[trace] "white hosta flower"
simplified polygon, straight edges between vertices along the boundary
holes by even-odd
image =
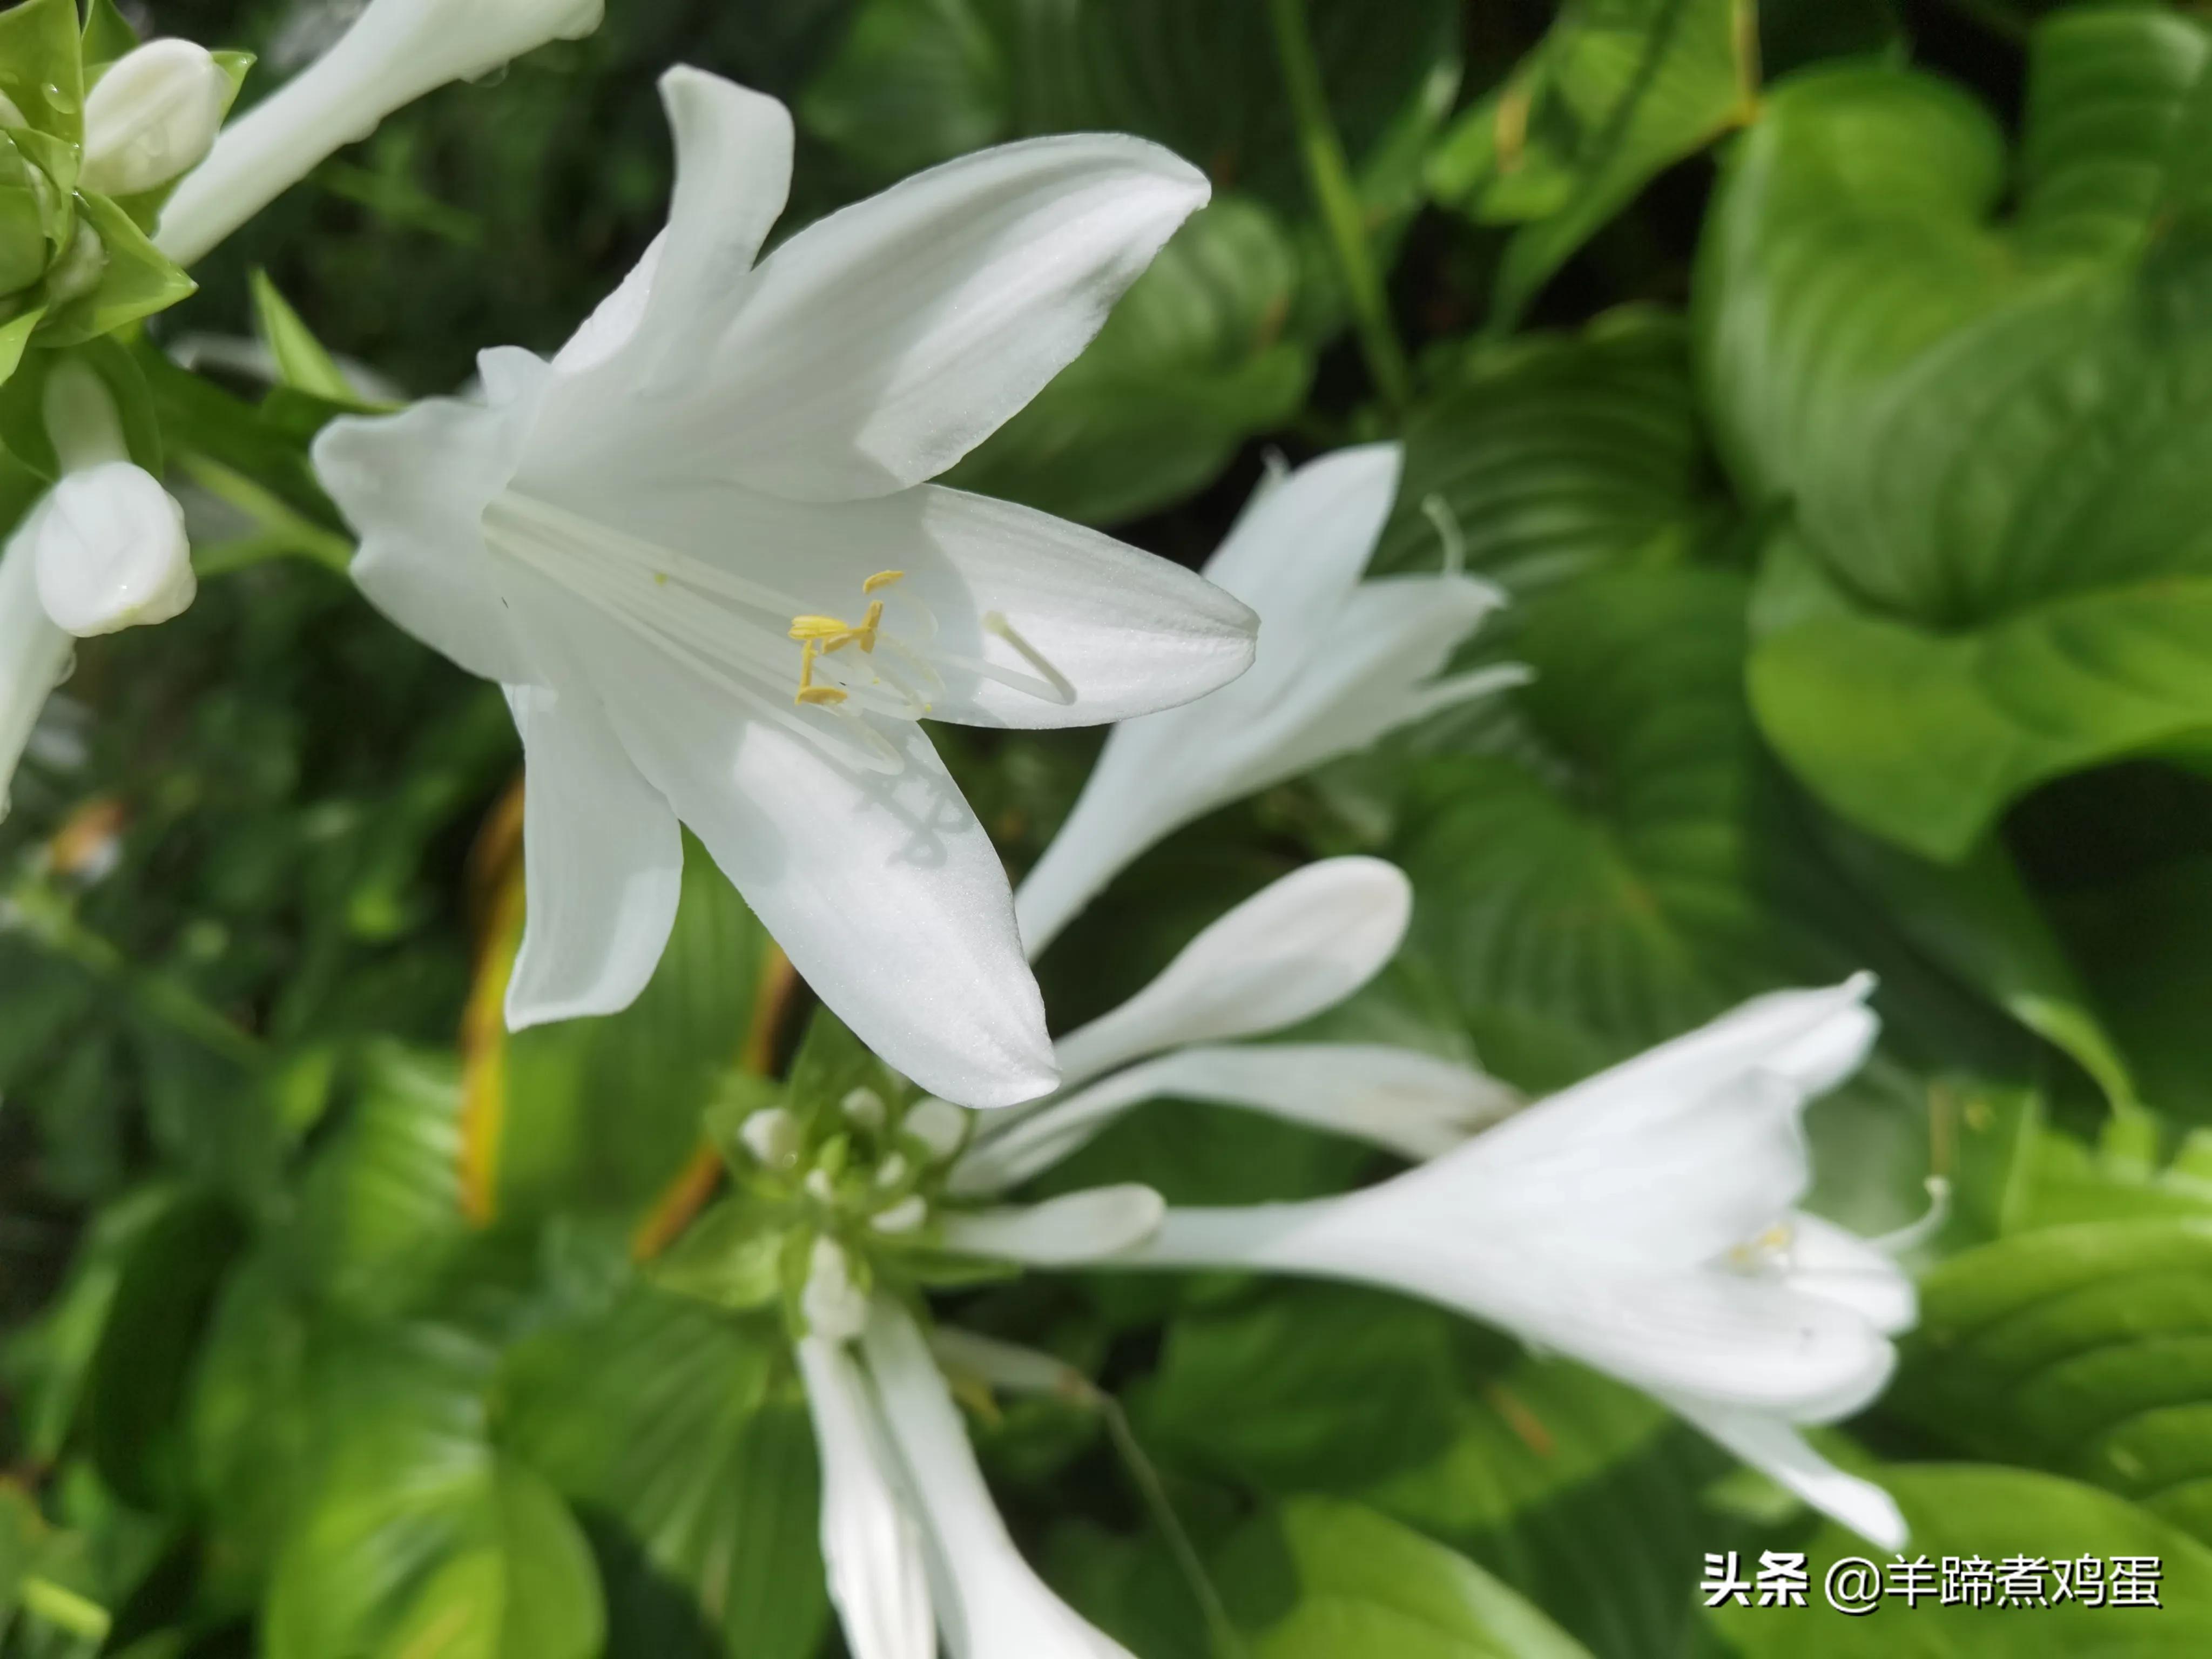
[[[812,1419],[822,1469],[821,1544],[830,1591],[854,1659],[933,1659],[935,1650],[933,1617],[921,1530],[899,1489],[901,1478],[884,1438],[868,1383],[845,1344],[817,1335],[800,1340],[797,1353]]]
[[[1239,1209],[1172,1210],[1137,1258],[1158,1265],[1267,1270],[1358,1281],[1410,1292],[1498,1324],[1644,1389],[1821,1510],[1887,1549],[1902,1544],[1905,1528],[1893,1502],[1879,1488],[1835,1469],[1812,1450],[1794,1425],[1842,1419],[1869,1403],[1887,1382],[1896,1358],[1891,1340],[1917,1316],[1911,1280],[1875,1246],[1796,1209],[1810,1180],[1801,1119],[1805,1103],[1854,1071],[1875,1035],[1863,978],[1833,990],[1771,995],[1533,1107],[1444,1156],[1384,1183],[1338,1199]]]
[[[0,816],[3,816],[9,783],[48,695],[67,670],[76,639],[168,620],[188,606],[197,592],[181,509],[155,479],[128,460],[121,423],[112,396],[94,373],[73,359],[58,364],[47,379],[42,412],[63,471],[61,481],[31,507],[9,537],[0,559]]]
[[[370,0],[365,10],[327,53],[224,131],[204,162],[188,176],[164,210],[155,241],[178,264],[191,264],[264,206],[343,146],[368,137],[385,117],[441,85],[483,75],[553,39],[580,39],[599,27],[605,0]]]
[[[86,97],[83,113],[83,144],[79,183],[84,189],[112,196],[130,196],[157,189],[204,161],[215,142],[231,97],[230,81],[210,52],[189,40],[166,38],[139,47],[112,64]]]
[[[1203,574],[1257,611],[1263,627],[1253,671],[1204,701],[1124,724],[1113,732],[1069,819],[1019,889],[1017,902],[1025,943],[1033,958],[1127,864],[1168,834],[1213,810],[1368,744],[1400,726],[1526,678],[1516,666],[1437,678],[1453,652],[1503,599],[1492,586],[1455,573],[1360,579],[1396,495],[1402,454],[1395,444],[1339,451],[1258,494]]]
[[[1471,1068],[1428,1055],[1378,1044],[1318,1042],[1237,1045],[1228,1041],[1289,1028],[1345,1000],[1396,954],[1410,916],[1411,889],[1400,871],[1374,858],[1350,857],[1320,861],[1282,878],[1209,926],[1142,993],[1056,1044],[1062,1091],[1030,1109],[982,1119],[951,1178],[952,1191],[972,1196],[1011,1188],[1071,1154],[1122,1114],[1145,1101],[1170,1097],[1243,1107],[1365,1139],[1414,1158],[1445,1152],[1518,1103],[1510,1090]]]
[[[1112,721],[1205,694],[1250,661],[1254,621],[1243,605],[1185,570],[1047,515],[926,483],[1013,413],[1083,348],[1111,304],[1207,191],[1202,177],[1158,146],[1115,136],[1049,138],[969,155],[814,224],[754,264],[787,191],[793,130],[783,106],[708,75],[679,68],[662,82],[678,142],[678,180],[668,230],[552,364],[510,349],[482,360],[489,405],[432,400],[389,419],[336,422],[315,446],[319,474],[363,538],[356,577],[386,613],[467,668],[510,684],[527,752],[528,925],[507,1006],[515,1025],[623,1007],[653,970],[676,906],[679,817],[696,832],[823,1000],[890,1063],[938,1094],[979,1107],[1034,1098],[1055,1081],[1039,996],[1024,961],[1000,861],[916,720],[1046,727]]]
[[[181,507],[149,473],[125,460],[114,460],[69,474],[31,511],[21,532],[35,544],[38,588],[44,608],[57,625],[73,636],[88,637],[169,620],[188,608],[198,592]]]

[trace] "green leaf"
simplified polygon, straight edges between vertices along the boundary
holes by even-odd
[[[2113,758],[2201,738],[2212,718],[2212,354],[2203,326],[2212,283],[2193,174],[2204,149],[2190,128],[2211,95],[2205,27],[2164,9],[2100,7],[2060,14],[2037,30],[2013,210],[2003,142],[1994,119],[1954,88],[1929,77],[1869,67],[1808,74],[1778,89],[1733,159],[1705,239],[1698,281],[1700,356],[1730,464],[1748,495],[1794,508],[1797,532],[1770,549],[1750,683],[1761,726],[1814,790],[1848,817],[1929,858],[1962,858],[2011,801],[2035,783]]]
[[[1869,1615],[1853,1617],[1827,1608],[1818,1589],[1830,1565],[1843,1557],[1869,1558],[1866,1542],[1831,1523],[1806,1546],[1813,1590],[1805,1610],[1727,1606],[1706,1616],[1734,1650],[1749,1659],[2038,1659],[2051,1654],[2126,1655],[2126,1659],[2179,1659],[2212,1649],[2212,1552],[2140,1509],[2090,1487],[2028,1471],[1973,1466],[1884,1468],[1880,1480],[1899,1501],[1911,1531],[1907,1556],[1978,1558],[1995,1564],[2008,1557],[2079,1557],[2148,1556],[2162,1560],[2161,1609],[2082,1606],[2078,1601],[2020,1608],[1939,1605],[1931,1595],[1913,1607],[1886,1598]]]
[[[790,1372],[780,1331],[772,1320],[737,1322],[674,1297],[641,1290],[627,1293],[604,1315],[550,1329],[520,1345],[506,1361],[500,1389],[501,1440],[567,1494],[588,1520],[607,1587],[610,1653],[652,1654],[661,1659],[805,1659],[817,1650],[829,1611],[815,1535],[817,1477],[808,1419]]]
[[[2053,902],[2057,922],[2136,1072],[2144,1098],[2161,1111],[2199,1124],[2212,1122],[2212,1024],[2204,1016],[2212,1005],[2212,955],[2204,946],[2212,932],[2212,855],[2164,862],[2109,882],[2087,884],[2058,896]]]
[[[335,404],[364,407],[345,375],[264,271],[257,268],[250,280],[258,330],[275,360],[279,384]]]
[[[1473,349],[1408,421],[1404,478],[1398,504],[1371,563],[1376,571],[1437,568],[1441,554],[1433,499],[1463,543],[1468,567],[1520,593],[1623,564],[1661,565],[1681,562],[1699,539],[1722,529],[1728,509],[1717,498],[1691,379],[1686,329],[1674,315],[1636,307],[1601,317],[1582,334],[1536,334]]]
[[[83,224],[98,235],[106,261],[100,280],[88,295],[51,305],[43,337],[47,344],[64,347],[110,333],[174,306],[197,291],[197,284],[181,268],[167,258],[121,206],[99,195],[80,195],[76,199]]]
[[[1127,131],[1162,143],[1206,170],[1219,185],[1252,191],[1279,210],[1304,214],[1308,193],[1264,9],[1243,0],[866,0],[839,49],[797,100],[807,129],[874,177],[889,179],[999,140],[1064,131]],[[1453,75],[1459,9],[1449,0],[1398,0],[1384,8],[1365,0],[1313,0],[1309,10],[1333,111],[1355,164],[1385,143],[1408,108],[1424,102],[1438,75]]]
[[[2047,1228],[2002,1239],[1942,1264],[1922,1281],[1922,1322],[1889,1402],[1971,1455],[2033,1464],[2118,1492],[2174,1525],[2212,1540],[2212,1212],[2192,1217]]]
[[[457,1071],[448,1058],[385,1044],[370,1049],[363,1058],[360,1094],[343,1131],[319,1152],[298,1189],[298,1216],[287,1248],[301,1273],[328,1303],[363,1316],[390,1316],[410,1310],[428,1297],[470,1236],[460,1206],[460,1091]]]
[[[1034,400],[951,472],[946,482],[1096,525],[1133,519],[1188,495],[1215,478],[1247,438],[1285,424],[1304,404],[1313,367],[1310,349],[1285,335],[1299,290],[1297,254],[1272,213],[1248,198],[1224,195],[1189,220],[1121,300],[1091,345]]]
[[[1393,1659],[1586,1659],[1587,1651],[1530,1604],[1462,1555],[1357,1504],[1309,1498],[1291,1502],[1231,1545],[1224,1565],[1225,1591],[1252,1637],[1252,1659],[1337,1659],[1346,1655],[1389,1655]]]
[[[1755,11],[1745,0],[1587,0],[1563,9],[1549,33],[1502,88],[1462,115],[1430,159],[1427,179],[1432,195],[1482,222],[1521,224],[1504,252],[1493,296],[1493,328],[1508,330],[1552,275],[1656,175],[1749,118],[1756,94]]]
[[[58,138],[74,148],[81,142],[83,87],[76,0],[26,0],[0,14],[0,91],[13,103],[33,131]]]
[[[191,1372],[222,1276],[242,1243],[242,1227],[228,1204],[204,1194],[179,1193],[133,1234],[120,1262],[99,1344],[90,1361],[82,1406],[85,1440],[103,1480],[118,1495],[143,1509],[160,1510],[176,1500],[186,1486],[185,1412]]]
[[[1994,842],[1984,843],[1954,867],[1934,864],[1822,819],[1825,842],[1839,863],[1868,890],[1881,896],[1898,928],[1934,958],[1978,988],[2027,1028],[2069,1055],[2094,1079],[2116,1111],[2140,1105],[2130,1066],[2103,1024],[2075,969],[2004,848]]]
[[[1609,574],[1537,595],[1519,607],[1512,653],[1534,665],[1536,678],[1514,698],[1541,750],[1533,764],[1488,753],[1437,757],[1418,767],[1395,854],[1422,895],[1411,939],[1443,976],[1487,1066],[1527,1088],[1555,1087],[1715,1016],[1757,989],[1843,974],[1853,965],[1781,913],[1772,899],[1773,816],[1763,813],[1756,744],[1741,696],[1743,586],[1723,572],[1686,571]]]
[[[109,65],[134,50],[141,42],[137,30],[123,15],[112,0],[90,0],[87,5],[82,38],[82,61],[86,70],[94,80]]]
[[[314,1499],[278,1563],[263,1613],[263,1639],[269,1659],[404,1659],[433,1654],[471,1659],[596,1659],[605,1638],[604,1607],[587,1542],[559,1498],[536,1473],[491,1449],[482,1399],[488,1356],[455,1334],[422,1330],[399,1344],[387,1340],[364,1350],[359,1372],[346,1380],[349,1408],[333,1414],[337,1434]]]
[[[1401,1469],[1440,1455],[1458,1427],[1461,1382],[1457,1364],[1457,1320],[1436,1310],[1363,1291],[1288,1285],[1230,1309],[1188,1314],[1169,1323],[1158,1370],[1143,1394],[1139,1418],[1146,1443],[1163,1456],[1275,1493],[1360,1491]]]

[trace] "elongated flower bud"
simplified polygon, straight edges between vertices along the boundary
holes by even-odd
[[[179,264],[190,264],[338,148],[368,137],[386,116],[441,85],[483,75],[551,40],[580,38],[599,26],[605,0],[372,0],[360,18],[329,52],[224,131],[204,165],[189,175],[165,210],[156,241]]]
[[[65,631],[82,638],[169,620],[187,608],[197,593],[182,509],[150,474],[128,461],[113,461],[67,476],[36,510],[35,552],[39,596],[51,619]]]
[[[87,97],[84,112],[84,143],[80,181],[84,189],[112,196],[132,196],[166,185],[203,161],[215,143],[229,99],[229,81],[210,52],[191,41],[167,38],[137,48],[112,65]]]

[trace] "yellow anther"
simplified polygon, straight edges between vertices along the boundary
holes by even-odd
[[[850,625],[840,618],[817,615],[801,615],[793,618],[788,635],[792,640],[805,641],[828,640],[850,632]]]
[[[862,589],[864,594],[871,594],[902,579],[904,573],[900,570],[884,570],[872,574],[863,581]]]
[[[848,692],[836,688],[814,686],[813,670],[817,655],[830,655],[855,642],[864,653],[872,653],[876,646],[884,609],[882,600],[872,601],[861,623],[856,626],[840,617],[811,613],[793,617],[787,636],[803,646],[800,678],[796,700],[802,704],[833,705],[848,700]],[[876,573],[863,582],[863,592],[872,592],[902,579],[903,572],[890,570]]]
[[[803,705],[832,706],[842,703],[848,699],[848,694],[842,689],[828,686],[811,686],[801,688],[795,695],[795,702]]]

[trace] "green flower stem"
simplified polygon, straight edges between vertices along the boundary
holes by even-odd
[[[148,1018],[246,1070],[258,1071],[267,1060],[264,1044],[173,978],[134,965],[115,945],[81,923],[65,897],[41,881],[27,876],[17,882],[9,896],[16,927],[32,940],[122,994]]]
[[[1095,1389],[1088,1396],[1103,1419],[1114,1446],[1139,1490],[1201,1611],[1218,1659],[1248,1659],[1247,1650],[1193,1542],[1181,1523],[1158,1472],[1138,1441],[1118,1399]]]
[[[1403,410],[1410,396],[1411,379],[1405,355],[1392,323],[1382,276],[1375,262],[1363,208],[1356,191],[1342,143],[1334,126],[1303,0],[1269,0],[1269,13],[1307,171],[1350,302],[1361,348],[1377,389],[1392,410]]]
[[[197,551],[194,561],[196,571],[204,578],[226,574],[278,556],[299,556],[343,575],[348,570],[356,549],[351,541],[311,521],[265,488],[240,472],[200,454],[185,455],[182,465],[196,483],[254,521],[258,528],[249,535]]]

